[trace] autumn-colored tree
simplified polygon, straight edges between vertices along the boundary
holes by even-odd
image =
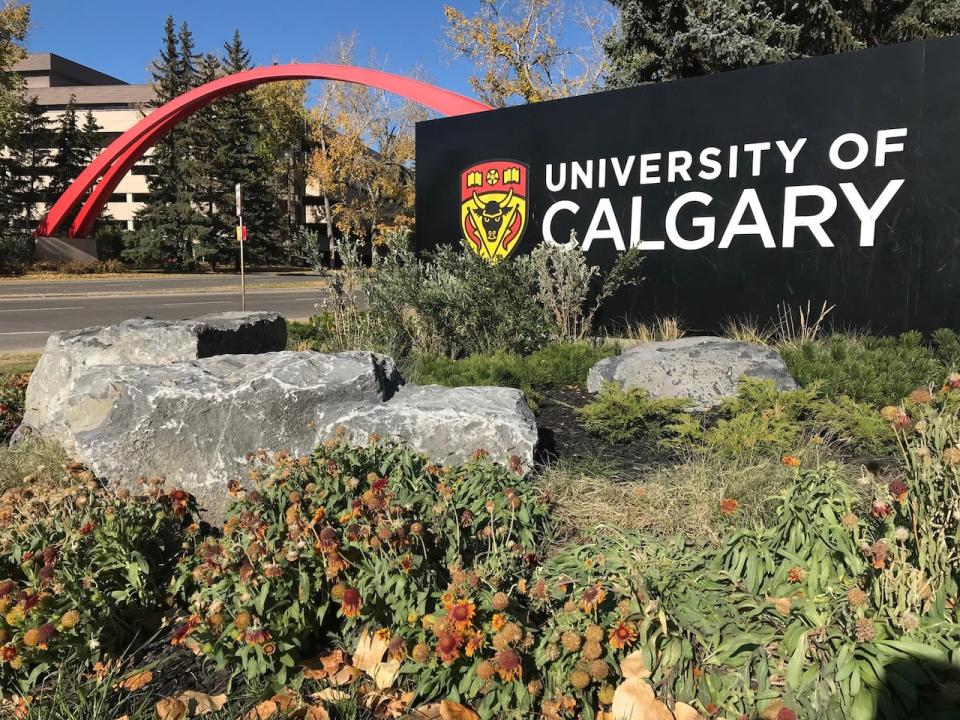
[[[312,111],[315,149],[309,160],[310,177],[319,187],[332,216],[333,223],[342,235],[357,238],[370,238],[376,243],[385,241],[392,229],[413,226],[414,194],[413,170],[415,122],[427,117],[427,112],[413,103],[395,101],[383,91],[349,83],[329,83],[317,107]],[[354,38],[341,40],[336,52],[337,63],[353,64]],[[376,58],[371,58],[370,66],[377,66]]]
[[[0,7],[0,144],[5,144],[15,124],[15,117],[25,101],[23,95],[23,80],[18,74],[8,72],[12,66],[25,56],[25,51],[20,43],[25,39],[30,19],[30,6],[13,0],[5,0]]]
[[[596,89],[605,71],[605,61],[601,46],[604,35],[608,32],[612,17],[605,4],[596,4],[588,10],[581,6],[573,7],[557,0],[480,0],[478,11],[470,17],[451,5],[443,7],[447,22],[446,36],[453,54],[474,61],[474,73],[470,78],[471,85],[482,101],[496,107],[541,101],[589,92]],[[586,39],[584,47],[569,46],[564,43],[563,30],[571,25],[571,15]]]

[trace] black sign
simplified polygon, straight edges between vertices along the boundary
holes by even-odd
[[[835,303],[834,321],[882,331],[960,327],[960,37],[919,42],[424,122],[417,125],[417,248],[461,241],[490,261],[505,261],[544,242],[567,243],[607,270],[620,252],[635,246],[645,254],[645,283],[622,294],[608,311],[607,319],[677,315],[696,330],[712,330],[731,317],[771,318],[780,304]]]

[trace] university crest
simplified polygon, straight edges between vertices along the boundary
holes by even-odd
[[[482,258],[492,263],[508,257],[518,245],[527,226],[528,168],[524,163],[511,160],[491,160],[478,163],[461,172],[461,229],[468,246]]]

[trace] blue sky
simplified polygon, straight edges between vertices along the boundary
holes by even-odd
[[[472,96],[468,81],[472,66],[467,60],[452,61],[444,51],[442,40],[445,23],[442,6],[449,3],[471,14],[478,7],[475,0],[328,0],[31,0],[33,26],[27,44],[31,52],[53,52],[135,84],[148,81],[148,63],[158,54],[165,17],[171,13],[178,22],[186,20],[194,34],[198,51],[218,51],[237,28],[257,65],[291,61],[322,61],[339,34],[358,33],[358,64],[364,64],[372,48],[386,61],[385,70],[401,73],[422,64],[429,82]],[[570,40],[578,42],[577,32],[570,30]]]

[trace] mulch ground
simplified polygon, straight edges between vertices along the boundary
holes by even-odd
[[[536,414],[540,443],[536,460],[541,465],[561,461],[571,463],[587,463],[607,468],[615,474],[630,476],[655,466],[673,464],[676,460],[675,453],[658,447],[656,438],[652,436],[627,444],[611,444],[583,429],[578,420],[577,409],[588,403],[592,396],[583,389],[575,388],[559,388],[546,391],[538,399]]]

